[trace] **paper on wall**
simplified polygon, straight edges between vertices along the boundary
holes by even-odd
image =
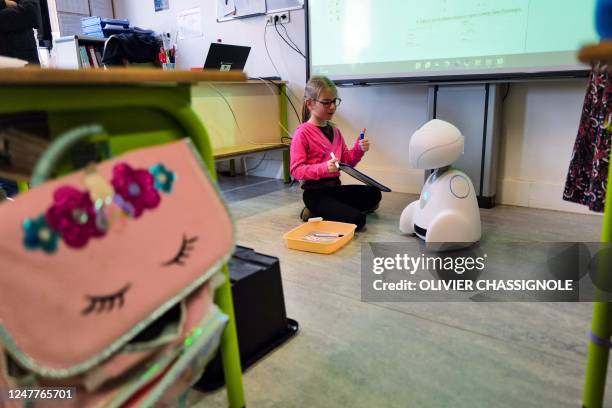
[[[203,36],[202,27],[201,13],[201,9],[199,7],[185,10],[177,13],[178,39],[195,38],[199,38]]]
[[[236,7],[236,16],[244,17],[248,16],[261,14],[265,14],[266,10],[266,0],[233,0]]]
[[[236,9],[234,0],[221,0],[222,10],[221,16],[226,17],[232,16],[236,13]]]

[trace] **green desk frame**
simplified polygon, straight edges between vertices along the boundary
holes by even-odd
[[[591,340],[588,345],[587,362],[585,377],[585,385],[583,395],[583,408],[601,408],[603,404],[609,357],[609,346]],[[608,341],[612,335],[612,303],[607,301],[594,302],[591,332],[595,336],[604,341]],[[602,231],[600,241],[608,247],[612,239],[612,193],[610,189],[612,185],[612,164],[609,169]],[[609,281],[611,273],[610,268],[612,261],[609,256],[599,264],[599,278]]]
[[[55,135],[74,126],[92,123],[101,124],[111,137],[111,151],[117,153],[142,146],[160,143],[187,136],[191,138],[198,149],[212,176],[216,180],[212,150],[206,129],[192,110],[190,104],[190,83],[171,83],[172,79],[169,75],[168,80],[148,83],[138,82],[118,84],[82,83],[59,84],[52,81],[48,83],[38,80],[14,84],[8,84],[0,78],[0,113],[13,113],[31,111],[47,112],[51,134]],[[241,366],[228,269],[227,265],[222,268],[227,280],[215,293],[215,301],[223,312],[229,316],[229,322],[224,332],[220,346],[230,408],[239,408],[245,405]]]
[[[590,341],[588,347],[587,361],[585,377],[585,384],[583,394],[583,408],[601,408],[603,404],[607,373],[608,368],[610,339],[612,335],[612,303],[607,301],[594,302],[591,332],[600,341]],[[607,250],[612,239],[612,165],[609,165],[603,223],[600,240],[606,250],[604,250],[605,254],[599,262],[597,279],[608,287],[612,274],[612,260]],[[584,63],[591,64],[599,62],[612,66],[612,41],[602,41],[598,44],[594,44],[583,47],[578,54],[578,59]]]

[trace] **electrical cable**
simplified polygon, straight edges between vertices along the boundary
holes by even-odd
[[[278,25],[276,20],[274,23],[274,27],[279,37],[293,50],[304,58],[306,58],[306,56],[301,52],[297,46],[294,47],[291,43],[288,42],[280,32],[278,29]]]
[[[265,152],[263,156],[260,160],[258,164],[254,167],[250,169],[247,169],[247,172],[250,172],[255,170],[262,164],[266,157],[266,153]]]
[[[267,27],[271,24],[267,21],[265,26],[264,33],[264,44],[267,56],[273,66],[276,73],[279,78],[283,78],[282,77],[271,56],[268,48],[267,41]],[[289,88],[288,90],[289,94],[294,98],[297,100],[300,99],[296,97],[296,96]],[[298,122],[301,122],[301,119],[299,117],[299,113],[298,115]],[[286,92],[285,95],[287,95]],[[294,109],[295,111],[295,106]]]
[[[226,97],[214,86],[210,82],[206,83],[221,97],[231,113],[237,128],[240,134],[244,135],[238,123],[236,115]],[[267,56],[279,78],[281,77],[280,73],[273,60],[270,54],[267,43],[267,28],[270,23],[266,23],[263,36],[265,49]],[[281,136],[281,144],[290,145],[292,139],[291,134],[279,120],[279,125],[288,136]],[[300,118],[296,108],[288,94],[283,89],[281,86],[271,81],[267,81],[272,83],[278,87],[281,93],[283,93],[291,105],[299,122]],[[279,143],[265,143],[255,142],[251,140],[248,140],[249,143],[257,145],[276,145]],[[264,155],[258,164],[253,169],[247,169],[247,172],[256,170],[263,162],[266,156],[265,152]],[[263,78],[259,77],[258,79],[262,80],[272,91],[272,89]],[[289,90],[290,94],[295,97],[295,95]],[[283,140],[289,140],[288,144]],[[293,179],[291,185],[296,181]]]
[[[281,85],[269,80],[265,79],[261,77],[256,78],[260,80],[267,84],[270,83],[274,85],[278,88],[280,93],[284,94],[285,98],[286,97],[290,104],[294,112],[295,112],[298,123],[302,121],[297,110],[291,99],[287,93],[285,92],[286,86],[284,89]],[[274,94],[274,90],[268,85],[268,88],[272,90]]]
[[[267,28],[270,23],[266,22],[266,24],[264,30],[264,37],[263,35],[265,49],[268,57],[277,74],[280,79],[281,77],[280,72],[274,63],[269,52],[269,50],[267,44],[267,35],[266,37],[267,32]]]
[[[233,117],[235,123],[240,133],[242,134],[242,131],[239,125],[234,111],[224,95],[213,85],[209,82],[207,82],[208,86],[210,86],[215,92],[220,95],[229,109]]]
[[[284,31],[288,40],[299,50],[300,50],[298,46],[291,38],[286,27],[286,24],[283,24],[282,22],[278,23],[280,24]],[[304,56],[306,55],[302,52],[300,52],[302,56],[306,57]]]
[[[510,89],[510,83],[505,84],[507,85],[505,93],[502,98],[502,102],[504,102],[506,99],[509,93]]]
[[[300,118],[298,113],[290,97],[284,90],[287,87],[282,87],[281,85],[269,80],[265,79],[261,77],[255,77],[264,83],[271,91],[273,94],[275,93],[274,89],[269,85],[272,84],[276,86],[281,94],[284,95],[291,105],[296,115],[299,124]],[[292,140],[292,134],[279,120],[278,124],[287,135],[288,136],[281,136],[281,143],[286,145],[290,145]],[[289,142],[284,142],[286,138]]]
[[[280,32],[278,29],[278,28],[277,24],[274,24],[275,31],[276,31],[278,36],[284,41],[287,46],[300,55],[305,58],[305,57],[301,52],[299,49],[297,49],[290,43],[285,38]]]
[[[228,101],[226,97],[214,86],[210,82],[206,83],[222,98],[229,109],[232,115],[237,128],[242,136],[243,133],[239,125],[234,111]],[[247,169],[247,172],[253,171],[257,169],[263,162],[266,157],[266,153],[265,152],[262,158],[256,166],[250,169]],[[249,143],[256,145],[278,145],[278,143],[270,143],[256,142],[247,139]],[[288,130],[279,122],[279,124],[287,134],[289,134]],[[286,136],[281,136],[281,144],[289,145],[291,142],[289,144],[282,142],[283,138],[289,138]]]
[[[234,111],[229,103],[227,99],[212,83],[208,82],[207,81],[208,86],[209,86],[218,94],[219,94],[229,109],[232,115],[237,128],[239,132],[243,137],[245,135],[244,134],[241,129],[237,120],[237,118]],[[251,140],[247,138],[247,140],[250,144],[259,145],[278,145],[278,143],[274,143],[256,142]]]

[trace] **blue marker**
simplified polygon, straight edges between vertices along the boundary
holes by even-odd
[[[361,133],[360,134],[359,139],[362,140],[363,140],[365,136],[366,128],[363,128]]]

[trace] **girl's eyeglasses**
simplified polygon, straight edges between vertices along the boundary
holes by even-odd
[[[320,103],[326,107],[328,107],[332,104],[334,104],[336,107],[340,105],[342,101],[341,98],[335,98],[331,100],[316,100],[315,98],[315,101]]]

